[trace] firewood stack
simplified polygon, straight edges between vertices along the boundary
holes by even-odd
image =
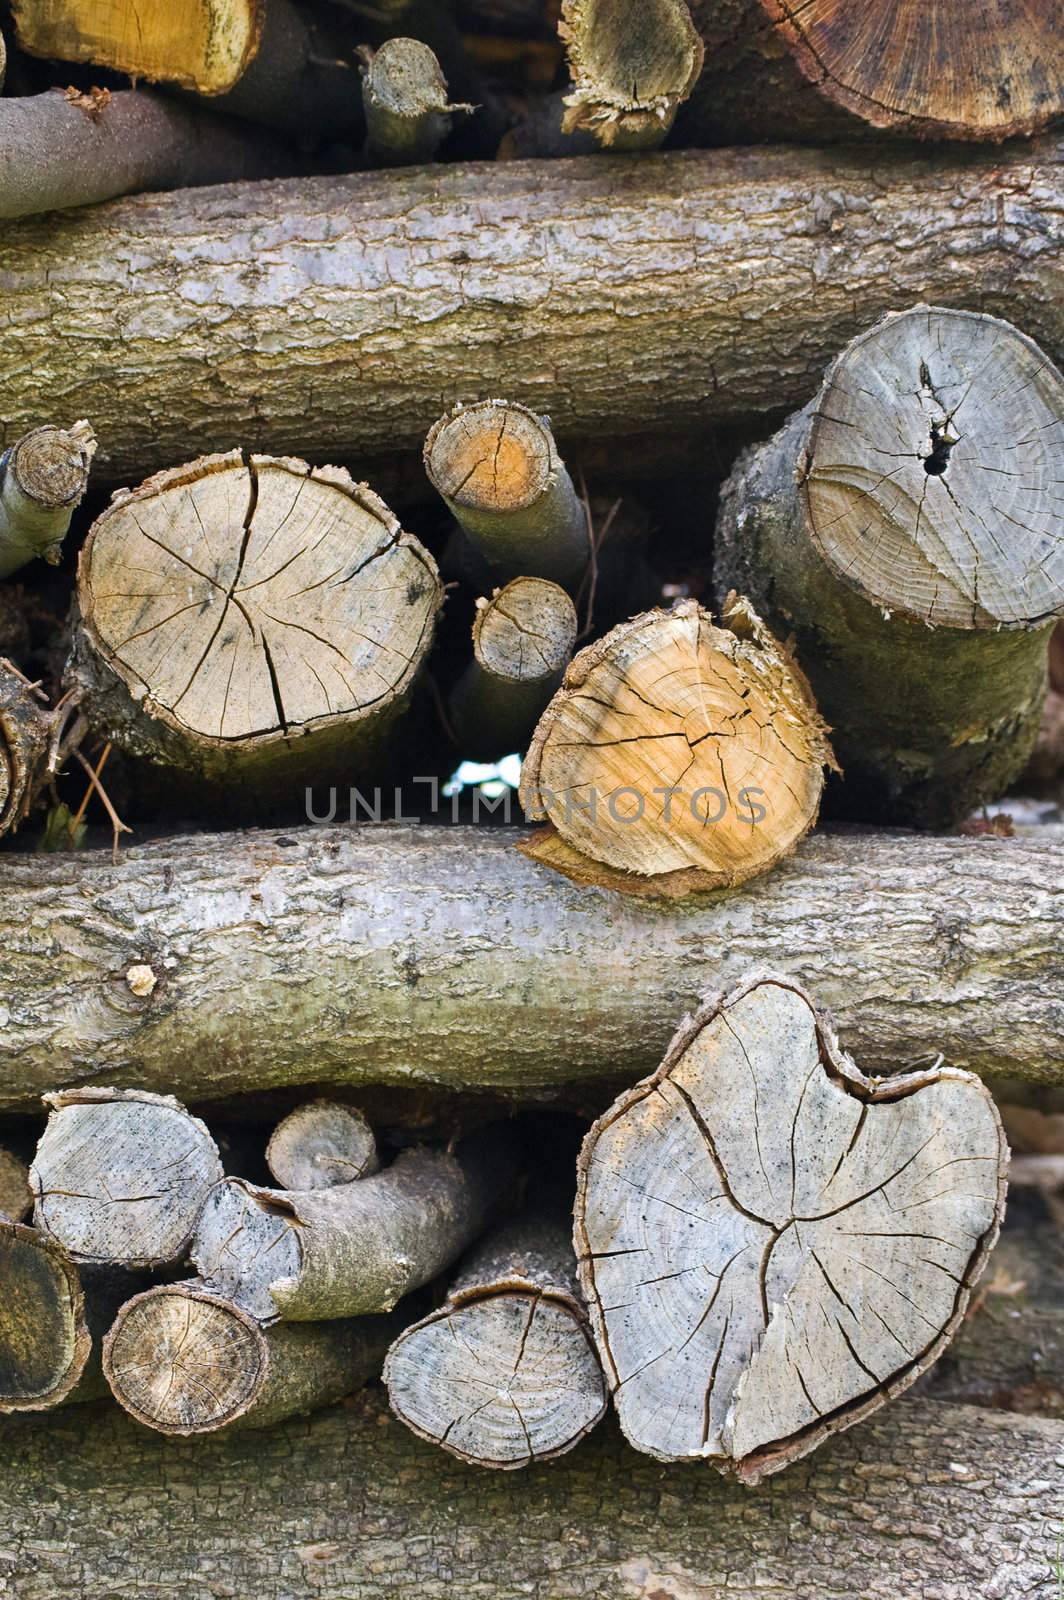
[[[0,10],[0,949],[0,1592],[59,1600],[103,1592],[499,1600],[1021,1597],[1057,1594],[1064,1485],[1064,551],[1064,32],[1053,0],[812,0],[10,0]]]

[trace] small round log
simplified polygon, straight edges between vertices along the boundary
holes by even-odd
[[[246,783],[251,802],[339,776],[355,782],[383,757],[383,740],[406,705],[431,640],[443,593],[433,558],[375,495],[340,469],[230,452],[160,474],[135,491],[119,495],[93,526],[80,556],[73,678],[85,692],[85,713],[107,736],[134,754],[208,781]]]
[[[0,577],[7,577],[39,555],[54,565],[60,560],[62,542],[69,528],[73,511],[83,498],[96,445],[96,437],[87,421],[77,421],[69,431],[47,424],[23,436],[0,457]]]
[[[703,67],[704,46],[684,0],[563,0],[559,34],[566,44],[573,82],[563,126],[566,131],[588,127],[605,148],[618,150],[651,149],[660,144],[671,127],[679,106],[687,99]]]
[[[104,1374],[116,1399],[136,1420],[160,1432],[178,1436],[216,1432],[229,1427],[258,1428],[332,1403],[353,1392],[378,1372],[397,1323],[394,1318],[366,1318],[262,1329],[245,1311],[196,1282],[152,1288],[125,1303],[103,1343]]]
[[[51,1408],[67,1397],[80,1380],[92,1346],[82,1290],[76,1266],[61,1245],[34,1228],[0,1218],[0,1413]]]
[[[212,1190],[203,1208],[190,1256],[201,1279],[264,1324],[282,1318],[299,1322],[388,1312],[403,1295],[428,1282],[453,1262],[484,1229],[516,1174],[507,1142],[496,1132],[468,1141],[454,1153],[415,1148],[402,1152],[389,1169],[335,1188],[298,1191],[264,1189],[238,1179],[227,1179]]]
[[[575,1235],[580,1275],[622,1428],[635,1447],[662,1460],[704,1460],[750,1484],[781,1469],[904,1390],[937,1358],[957,1328],[996,1237],[1003,1209],[1008,1150],[994,1100],[981,1081],[953,1068],[934,1068],[881,1080],[867,1079],[840,1049],[828,1022],[792,982],[757,975],[683,1022],[657,1072],[624,1094],[590,1129],[578,1163]]]
[[[666,897],[738,884],[766,871],[789,853],[816,822],[825,766],[833,761],[824,728],[802,676],[744,600],[730,596],[717,627],[695,601],[641,614],[578,653],[536,729],[522,772],[520,796],[527,817],[549,820],[551,828],[520,843],[523,852],[583,883]]]
[[[266,1160],[271,1175],[280,1188],[300,1191],[334,1187],[373,1175],[380,1167],[375,1136],[364,1114],[355,1107],[329,1100],[316,1100],[297,1107],[276,1126],[267,1145]]]
[[[501,578],[522,575],[546,578],[570,588],[580,579],[591,553],[585,514],[555,443],[549,422],[521,405],[494,399],[469,406],[459,406],[433,424],[425,441],[424,458],[427,474],[473,545]]]
[[[28,814],[46,777],[47,756],[53,723],[41,696],[12,663],[0,657],[0,837],[16,830]]]
[[[576,642],[578,624],[574,604],[564,589],[548,580],[522,577],[495,591],[490,599],[479,598],[472,630],[473,658],[452,689],[449,701],[449,718],[464,755],[475,760],[489,760],[524,749],[538,719],[560,683]]]
[[[859,819],[945,827],[1001,794],[1022,770],[1035,742],[1046,683],[1046,636],[1064,605],[1064,537],[1051,486],[1064,475],[1064,379],[1035,343],[1009,324],[982,314],[919,306],[887,317],[849,344],[828,370],[820,394],[767,444],[741,457],[723,493],[715,547],[717,592],[739,585],[779,634],[794,633],[797,653],[829,725],[846,781],[832,796],[835,808]]]
[[[51,1113],[29,1171],[37,1226],[64,1246],[77,1262],[133,1267],[159,1267],[182,1260],[209,1190],[223,1175],[217,1148],[205,1125],[171,1097],[133,1090],[88,1087],[44,1095]]]
[[[362,69],[362,90],[366,127],[367,154],[373,165],[396,166],[431,162],[450,130],[454,113],[471,111],[473,107],[449,102],[447,82],[434,51],[419,39],[389,38],[377,51],[366,50],[366,62]]]
[[[577,1288],[571,1241],[565,1228],[536,1219],[505,1225],[478,1247],[451,1287],[445,1305],[401,1334],[388,1353],[383,1373],[393,1411],[414,1432],[465,1461],[484,1467],[515,1469],[562,1455],[574,1447],[604,1416],[609,1393]]]

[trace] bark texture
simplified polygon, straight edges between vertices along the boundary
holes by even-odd
[[[576,609],[565,590],[548,580],[520,577],[494,592],[490,599],[479,598],[472,630],[473,658],[451,690],[448,705],[449,721],[464,755],[475,760],[493,760],[526,747],[538,719],[559,684],[572,655],[578,628]]]
[[[176,189],[285,175],[297,170],[298,160],[286,147],[225,117],[178,103],[148,90],[78,92],[51,90],[39,95],[5,99],[0,105],[0,218],[13,218],[94,204],[134,191]]]
[[[606,150],[652,149],[660,144],[671,127],[679,105],[687,98],[702,69],[704,48],[684,0],[562,0],[559,32],[566,45],[574,87],[566,97],[565,131],[589,127]]]
[[[378,1174],[332,1188],[301,1191],[271,1190],[232,1178],[214,1187],[203,1208],[190,1252],[199,1277],[263,1324],[278,1319],[305,1321],[373,1315],[390,1311],[402,1296],[427,1283],[451,1264],[486,1227],[517,1177],[513,1159],[501,1134],[480,1134],[451,1153],[419,1147],[402,1152],[391,1166]]]
[[[104,1342],[103,1373],[116,1399],[138,1422],[172,1437],[211,1433],[232,1427],[263,1428],[346,1397],[377,1373],[402,1318],[374,1317],[263,1329],[241,1309],[197,1282],[152,1288],[124,1304]]]
[[[279,1123],[271,1135],[266,1152],[266,1161],[275,1183],[282,1189],[303,1190],[335,1187],[373,1174],[380,1169],[375,1137],[367,1119],[357,1108],[336,1102],[317,1100],[298,1107]]]
[[[93,526],[79,557],[76,637],[71,676],[84,694],[83,714],[108,737],[137,756],[213,782],[250,784],[249,794],[271,799],[338,774],[353,782],[382,761],[383,745],[406,705],[431,640],[443,596],[434,560],[376,495],[340,469],[231,452],[162,473],[131,493],[119,494]]]
[[[577,1286],[569,1229],[535,1217],[506,1224],[477,1247],[451,1286],[444,1306],[403,1332],[390,1348],[383,1373],[393,1412],[418,1435],[475,1465],[510,1471],[567,1453],[604,1417],[609,1395]]]
[[[872,833],[813,836],[771,875],[737,891],[667,908],[573,886],[519,856],[516,830],[387,826],[196,836],[130,848],[114,866],[107,852],[64,858],[5,856],[0,928],[5,967],[0,1036],[0,1108],[32,1111],[55,1083],[107,1079],[202,1100],[279,1085],[384,1083],[489,1090],[531,1101],[583,1080],[631,1081],[659,1064],[676,1018],[708,991],[724,987],[767,958],[831,1007],[843,1041],[868,1071],[889,1072],[939,1049],[951,1065],[1043,1083],[1062,1082],[1060,1041],[1064,1028],[1064,846],[1059,839],[932,838]],[[127,974],[146,964],[158,979],[150,994],[132,990]]]
[[[1,1426],[0,1493],[5,1529],[0,1571],[22,1600],[74,1600],[113,1589],[117,1567],[127,1594],[147,1597],[162,1588],[218,1600],[235,1590],[260,1600],[449,1599],[457,1591],[480,1600],[815,1600],[827,1594],[894,1600],[1053,1600],[1060,1519],[1060,1465],[1064,1424],[907,1398],[754,1492],[693,1467],[664,1468],[624,1447],[613,1425],[602,1427],[565,1461],[536,1465],[521,1474],[474,1474],[387,1420],[382,1397],[369,1391],[341,1409],[252,1435],[182,1441],[156,1437],[117,1412],[11,1419]],[[65,1532],[73,1503],[79,1516]]]
[[[1046,684],[1046,649],[1054,618],[1064,607],[1064,540],[1051,488],[1064,474],[1064,378],[1033,342],[999,319],[929,306],[888,317],[848,346],[829,369],[820,392],[771,442],[742,456],[723,492],[714,551],[717,590],[740,586],[782,636],[792,631],[846,778],[833,797],[835,807],[853,817],[929,826],[947,826],[1000,795],[1023,770],[1035,742]]]
[[[68,1249],[77,1262],[135,1268],[171,1265],[182,1260],[209,1189],[223,1176],[218,1150],[205,1125],[173,1098],[136,1091],[88,1087],[44,1096],[51,1113],[29,1171],[36,1225]]]
[[[418,446],[444,406],[494,392],[549,414],[559,438],[607,438],[760,415],[806,402],[838,348],[883,312],[925,298],[1009,316],[1056,358],[1064,346],[1064,259],[1057,243],[1062,211],[1064,144],[1048,137],[1004,152],[714,151],[527,164],[509,163],[307,180],[120,202],[86,216],[18,224],[0,240],[1,325],[7,362],[3,443],[37,423],[42,371],[54,396],[92,419],[102,441],[96,473],[132,482],[158,467],[254,439],[260,449],[341,460]],[[121,339],[124,383],[110,381],[115,335]],[[249,236],[256,241],[254,271],[245,264]]]
[[[521,845],[524,853],[582,883],[673,898],[704,890],[736,886],[768,870],[792,851],[816,822],[826,767],[834,764],[829,742],[804,678],[746,601],[731,594],[723,607],[719,627],[693,599],[634,617],[580,652],[566,671],[564,682],[539,721],[522,770],[521,795],[526,815],[550,822],[547,830]]]
[[[0,1215],[14,1222],[20,1222],[32,1205],[32,1197],[28,1180],[28,1169],[25,1163],[4,1147],[0,1146]]]
[[[579,1156],[574,1231],[581,1280],[623,1431],[636,1448],[665,1461],[704,1461],[751,1484],[779,1471],[901,1393],[939,1356],[959,1324],[997,1234],[1004,1206],[1007,1144],[990,1092],[973,1076],[938,1066],[881,1083],[866,1078],[845,1054],[806,994],[782,979],[756,976],[682,1023],[658,1071],[623,1095],[591,1128]]]
[[[29,813],[45,778],[48,752],[53,729],[53,720],[45,706],[43,696],[10,661],[0,657],[0,837],[16,830]]]
[[[61,546],[74,511],[84,495],[97,442],[89,422],[79,420],[69,431],[48,425],[34,429],[0,457],[0,577],[7,577],[38,555],[55,565],[61,559]]]

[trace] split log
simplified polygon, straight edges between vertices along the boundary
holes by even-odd
[[[97,442],[89,422],[79,421],[68,431],[48,424],[30,431],[0,457],[0,577],[7,577],[39,555],[55,566],[61,558],[61,547],[74,511],[84,496]],[[1,117],[9,101],[0,106]]]
[[[295,1191],[265,1189],[234,1178],[216,1185],[204,1203],[190,1257],[204,1282],[264,1324],[278,1319],[303,1321],[365,1316],[389,1311],[401,1297],[438,1276],[482,1232],[516,1176],[511,1155],[497,1136],[480,1134],[453,1153],[419,1147],[402,1152],[389,1168],[375,1175],[332,1188]]]
[[[526,816],[552,824],[520,845],[524,853],[581,883],[668,897],[738,885],[766,871],[791,853],[817,820],[825,766],[834,765],[825,730],[803,677],[744,599],[730,595],[717,626],[695,600],[636,616],[579,653],[535,731],[522,771],[520,795]]]
[[[444,1306],[402,1333],[391,1347],[383,1371],[392,1410],[413,1432],[464,1460],[483,1467],[517,1469],[567,1453],[604,1417],[609,1393],[577,1287],[571,1241],[565,1228],[536,1219],[505,1225],[476,1249],[451,1286]]]
[[[267,1145],[266,1160],[271,1175],[279,1188],[297,1190],[330,1188],[373,1175],[380,1167],[374,1134],[365,1116],[354,1106],[318,1099],[299,1106],[277,1125]]]
[[[37,1226],[67,1249],[75,1261],[129,1267],[162,1267],[182,1260],[207,1193],[223,1174],[217,1149],[205,1125],[171,1097],[134,1090],[86,1087],[45,1094],[50,1116],[29,1171]]]
[[[47,758],[55,721],[46,707],[43,694],[10,662],[0,657],[0,836],[16,831],[29,813],[47,776]]]
[[[29,1186],[28,1169],[25,1163],[4,1147],[0,1146],[0,1215],[18,1224],[32,1207],[32,1194]]]
[[[385,739],[408,703],[416,674],[429,648],[442,593],[434,561],[377,496],[340,469],[230,452],[162,473],[133,492],[120,494],[92,527],[79,559],[79,616],[71,675],[85,697],[84,713],[103,734],[133,754],[213,783],[239,781],[251,801],[340,775],[354,782],[381,759]]]
[[[868,1079],[840,1049],[831,1028],[806,995],[785,980],[757,976],[682,1022],[658,1071],[626,1093],[592,1126],[579,1158],[574,1230],[581,1279],[623,1430],[633,1446],[661,1460],[704,1460],[750,1484],[778,1471],[903,1391],[938,1357],[958,1325],[996,1237],[1003,1209],[1008,1150],[993,1099],[979,1079],[939,1066],[883,1081]]]
[[[416,39],[391,38],[376,51],[366,48],[362,73],[362,90],[368,157],[375,166],[399,166],[431,162],[450,130],[454,113],[473,111],[473,106],[452,104],[448,97],[448,86],[437,58],[429,46]]]
[[[76,1268],[65,1248],[36,1229],[0,1218],[0,1377],[0,1413],[51,1408],[68,1396],[82,1375],[92,1344],[85,1316],[84,1297]]]
[[[92,204],[134,191],[175,189],[292,174],[300,164],[287,147],[228,118],[187,106],[145,90],[93,91],[86,93],[52,90],[34,96],[6,99],[0,104],[0,218],[13,218]]]
[[[1036,0],[1018,9],[1008,0],[992,0],[975,8],[955,6],[948,0],[822,0],[814,5],[795,5],[792,0],[691,0],[692,12],[706,49],[706,65],[678,130],[681,139],[715,142],[752,139],[847,139],[886,130],[908,138],[994,141],[1042,130],[1064,111],[1064,50],[1053,0]]]
[[[479,598],[472,631],[474,657],[452,689],[448,705],[449,719],[464,756],[476,760],[493,760],[512,752],[524,750],[540,716],[561,681],[576,641],[578,624],[575,607],[565,589],[546,580],[521,577],[494,591],[491,599]]]
[[[574,87],[566,97],[565,131],[589,127],[605,148],[618,150],[651,149],[660,144],[671,128],[679,106],[688,97],[702,69],[704,48],[685,0],[562,0],[559,34],[565,43]]]
[[[1032,341],[1005,322],[980,314],[919,306],[888,317],[852,342],[829,368],[821,392],[768,443],[742,456],[722,494],[715,550],[717,589],[741,586],[781,635],[791,629],[846,778],[832,802],[848,816],[928,826],[946,826],[1000,795],[1024,768],[1035,742],[1046,684],[1046,647],[1054,616],[1064,610],[1064,540],[1050,490],[1063,465],[1064,379]]]
[[[581,578],[590,557],[590,539],[585,514],[557,448],[548,418],[540,417],[523,406],[497,399],[458,407],[435,422],[424,443],[424,461],[427,474],[477,552],[502,578],[528,574],[571,586]]]
[[[17,42],[27,53],[61,61],[82,62],[129,74],[135,80],[170,83],[210,99],[213,108],[282,129],[303,138],[316,134],[333,138],[349,137],[361,131],[362,115],[354,50],[346,31],[290,0],[150,0],[135,7],[98,0],[77,0],[57,6],[52,0],[15,0],[14,13]]]
[[[264,449],[344,460],[418,447],[443,407],[468,395],[471,372],[481,393],[505,394],[550,417],[558,437],[607,439],[650,431],[663,436],[806,403],[838,348],[883,312],[924,296],[1011,317],[1056,358],[1064,347],[1064,262],[1053,238],[1061,219],[1063,140],[1049,137],[1014,152],[948,151],[920,155],[772,149],[588,159],[568,165],[505,163],[282,182],[115,203],[90,215],[18,223],[0,238],[6,442],[38,420],[41,371],[66,402],[92,418],[102,442],[93,471],[113,481],[138,481],[145,472],[253,438]],[[112,378],[115,326],[122,326],[123,383]],[[242,270],[250,237],[256,239],[256,272]],[[373,381],[369,406],[359,372]]]
[[[782,1596],[860,1595],[863,1600],[925,1600],[934,1593],[972,1600],[1033,1600],[1046,1594],[1059,1544],[1062,1422],[906,1398],[755,1492],[694,1470],[669,1470],[628,1450],[612,1425],[602,1426],[571,1456],[515,1474],[473,1473],[391,1422],[382,1396],[369,1389],[345,1406],[263,1432],[181,1442],[147,1432],[116,1408],[92,1417],[11,1418],[3,1423],[0,1481],[4,1526],[0,1574],[10,1587],[32,1584],[49,1600],[73,1600],[114,1590],[116,1569],[127,1587],[196,1593],[215,1573],[239,1593],[265,1600],[406,1600],[452,1600],[457,1591],[512,1598],[538,1591],[554,1600],[588,1600],[589,1595],[648,1600],[653,1596],[764,1600],[774,1586]],[[75,1506],[77,1518],[60,1519],[55,1508]]]
[[[404,1318],[368,1317],[264,1328],[237,1306],[195,1281],[153,1288],[125,1303],[104,1342],[103,1369],[115,1399],[139,1422],[162,1433],[179,1436],[216,1432],[230,1427],[261,1428],[341,1400],[379,1373],[388,1346]]]
[[[0,920],[4,973],[0,1036],[0,1110],[34,1111],[42,1090],[92,1074],[204,1101],[280,1086],[386,1084],[487,1092],[529,1103],[605,1079],[630,1083],[660,1062],[676,1015],[766,958],[823,998],[866,1070],[887,1073],[938,1048],[952,1065],[1040,1084],[1063,1083],[1060,951],[1064,949],[1064,843],[1053,835],[1008,839],[875,834],[813,835],[770,875],[733,892],[662,907],[573,886],[516,852],[517,829],[389,826],[205,834],[133,846],[114,865],[109,851],[4,857]]]

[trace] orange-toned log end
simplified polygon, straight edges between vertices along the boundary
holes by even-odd
[[[954,0],[796,0],[760,0],[763,7],[806,76],[817,85],[823,95],[871,125],[921,137],[995,141],[1036,132],[1064,112],[1064,37],[1057,0],[980,0],[980,4],[959,4]]]
[[[671,898],[742,884],[790,854],[817,819],[825,767],[835,764],[822,724],[803,676],[742,598],[731,595],[718,625],[693,601],[633,618],[578,654],[536,729],[522,773],[521,798],[527,816],[550,823],[551,830],[521,842],[522,852],[579,883]]]

